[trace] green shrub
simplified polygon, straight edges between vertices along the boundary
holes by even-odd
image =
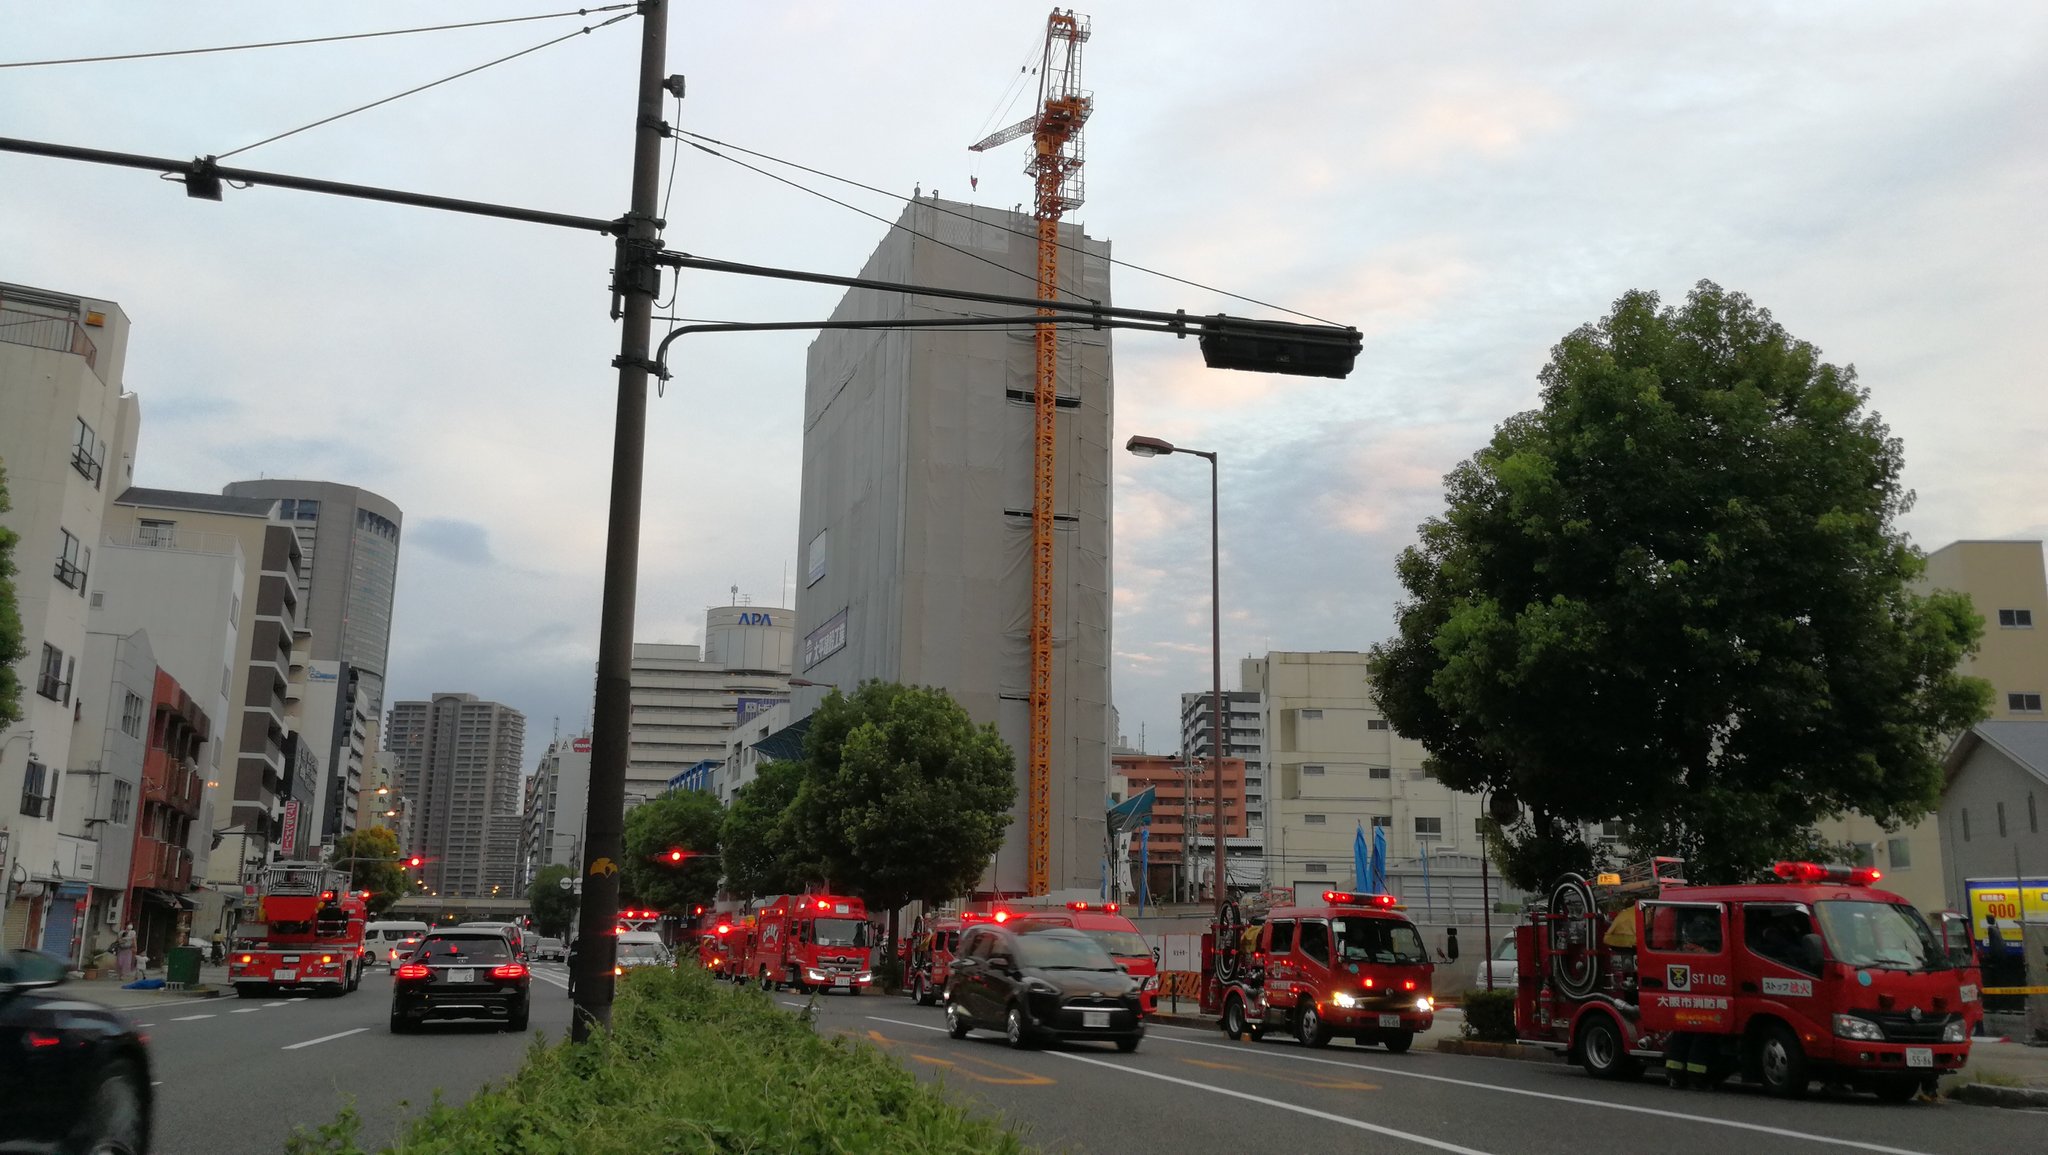
[[[876,985],[886,993],[896,994],[902,992],[904,967],[900,957],[886,957],[875,966],[873,972]]]
[[[816,1035],[807,1018],[788,1014],[756,991],[719,985],[701,970],[687,968],[630,971],[614,1009],[612,1030],[583,1045],[536,1041],[522,1067],[504,1085],[485,1089],[457,1108],[435,1103],[385,1155],[644,1155],[652,1153],[922,1153],[1025,1152],[1018,1138],[995,1122],[973,1117],[868,1045]],[[359,1120],[351,1109],[315,1132],[294,1134],[286,1149],[293,1155],[367,1155],[356,1142]]]
[[[1513,1042],[1517,1036],[1514,1021],[1515,992],[1511,990],[1470,990],[1463,995],[1460,1003],[1464,1016],[1463,1032],[1465,1037],[1490,1042]]]

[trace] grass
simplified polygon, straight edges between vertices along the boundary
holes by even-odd
[[[973,1117],[869,1046],[816,1035],[808,1018],[785,1013],[758,991],[720,986],[696,968],[631,971],[615,1006],[612,1029],[584,1045],[535,1043],[520,1070],[503,1085],[486,1089],[458,1107],[437,1103],[380,1155],[602,1155],[796,1153],[939,1155],[1026,1152],[1021,1140],[995,1122]],[[370,1155],[358,1142],[360,1120],[351,1108],[317,1130],[297,1132],[286,1146],[290,1155]]]

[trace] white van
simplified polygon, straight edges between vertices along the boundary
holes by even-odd
[[[377,921],[366,924],[364,935],[365,950],[372,956],[373,962],[396,968],[400,945],[407,939],[418,940],[428,932],[428,924],[420,921]]]

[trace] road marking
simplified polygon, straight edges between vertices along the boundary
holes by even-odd
[[[153,1028],[157,1025],[153,1023],[138,1023],[136,1025],[138,1029],[149,1029]]]
[[[246,1008],[239,1008],[231,1011],[228,1013],[254,1013],[264,1008],[258,1007],[248,1007]]]
[[[1379,1085],[1358,1081],[1347,1080],[1297,1079],[1262,1071],[1236,1064],[1216,1062],[1183,1057],[1180,1061],[1186,1064],[1207,1069],[1243,1072],[1322,1090],[1345,1090],[1376,1091],[1381,1089]]]
[[[290,1050],[299,1049],[343,1038],[367,1031],[369,1027],[361,1027],[333,1034],[298,1043],[283,1046],[281,1049]]]
[[[1273,1058],[1355,1070],[1616,1111],[1698,1123],[1891,1155],[1926,1155],[1921,1152],[1855,1140],[1683,1112],[1499,1085],[1361,1063],[1319,1058],[1275,1050],[1270,1053]],[[1184,1028],[1155,1028],[1148,1036],[1175,1044],[1243,1052],[1241,1044],[1220,1044],[1159,1034],[1160,1029],[1188,1029]]]
[[[216,1017],[216,1015],[212,1013],[202,1013],[174,1018],[169,1021],[175,1022],[201,1020]]]
[[[908,1056],[914,1061],[950,1069],[971,1080],[989,1085],[1032,1086],[1055,1085],[1056,1079],[974,1056],[958,1055],[951,1059],[914,1053]],[[871,1029],[866,1033],[872,1042],[886,1049],[900,1045],[921,1049],[926,1045],[911,1041],[891,1039],[878,1030]],[[1002,1072],[1002,1076],[994,1077],[979,1073],[971,1067],[978,1066]],[[961,1067],[962,1061],[973,1066]]]
[[[273,1001],[262,1004],[265,1007],[279,1007],[288,1005],[287,1001]]]
[[[288,999],[288,1002],[293,1003],[301,1003],[307,1001],[307,996],[299,996]]]
[[[559,978],[552,973],[535,970],[529,972],[533,977],[538,978],[555,986],[559,989],[567,989],[567,978]]]

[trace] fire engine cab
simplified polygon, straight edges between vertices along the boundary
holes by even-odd
[[[1907,1099],[1967,1062],[1969,1021],[1979,994],[1936,931],[1904,898],[1872,886],[1881,876],[1877,870],[1785,861],[1775,865],[1773,882],[1723,886],[1689,886],[1679,859],[1659,858],[1592,880],[1569,874],[1556,885],[1546,910],[1517,929],[1517,1032],[1523,1040],[1562,1050],[1596,1076],[1618,1079],[1640,1074],[1645,1059],[1663,1063],[1674,1084],[1711,1085],[1737,1074],[1781,1096],[1803,1096],[1815,1079],[1844,1083],[1893,1100]]]
[[[1433,967],[1418,931],[1393,895],[1324,891],[1321,905],[1282,905],[1248,921],[1236,904],[1227,905],[1212,948],[1214,976],[1205,986],[1205,1012],[1219,1013],[1222,1027],[1232,1040],[1285,1030],[1309,1047],[1322,1047],[1341,1034],[1362,1045],[1378,1042],[1397,1055],[1410,1049],[1415,1035],[1433,1024]]]
[[[856,993],[873,982],[869,928],[864,903],[857,897],[822,895],[787,895],[775,897],[757,912],[747,960],[738,972],[757,980],[764,990],[786,985],[802,992],[840,990]]]
[[[1111,902],[1067,902],[1062,909],[1016,910],[1010,913],[1025,927],[1062,926],[1079,930],[1102,946],[1123,971],[1140,980],[1140,1000],[1143,1015],[1156,1013],[1158,990],[1158,963],[1136,926],[1120,913],[1119,903]]]

